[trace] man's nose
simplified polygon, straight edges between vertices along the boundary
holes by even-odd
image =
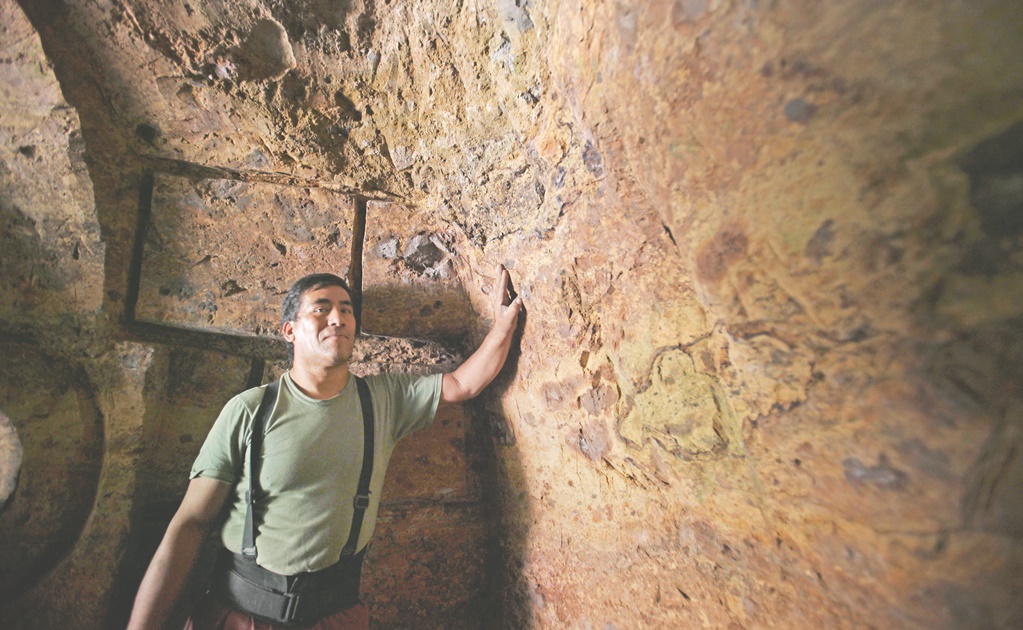
[[[344,317],[339,308],[333,308],[330,312],[328,319],[328,325],[335,326],[339,327],[344,325]]]

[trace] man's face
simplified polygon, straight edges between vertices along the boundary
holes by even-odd
[[[295,321],[282,324],[282,332],[285,339],[294,345],[294,365],[306,365],[310,367],[335,367],[349,362],[352,354],[356,324],[353,307],[349,293],[339,286],[328,286],[317,289],[311,289],[302,295]]]

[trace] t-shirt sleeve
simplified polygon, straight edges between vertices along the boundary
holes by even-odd
[[[191,469],[190,478],[203,477],[231,484],[237,483],[242,475],[242,468],[253,412],[245,402],[242,394],[234,397],[225,405],[210,431]]]
[[[390,411],[394,424],[394,443],[413,431],[431,426],[441,398],[441,386],[443,374],[437,374],[425,376],[418,376],[403,374],[390,374],[385,376],[390,395],[389,399],[391,407]]]

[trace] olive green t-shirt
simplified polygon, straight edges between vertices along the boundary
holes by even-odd
[[[320,401],[304,395],[286,373],[282,378],[277,403],[266,424],[254,514],[258,565],[285,576],[323,569],[337,562],[349,535],[354,509],[353,504],[362,465],[363,419],[356,385],[352,377],[342,392],[332,399]],[[423,377],[401,374],[384,374],[365,377],[373,400],[375,426],[374,461],[370,499],[359,537],[358,549],[365,548],[373,534],[386,468],[395,444],[408,433],[431,424],[440,400],[442,374]],[[246,508],[245,493],[249,485],[246,459],[252,422],[266,385],[242,392],[227,403],[212,428],[192,468],[190,478],[204,477],[235,485],[229,497],[230,511],[221,531],[223,545],[237,554],[241,549]]]

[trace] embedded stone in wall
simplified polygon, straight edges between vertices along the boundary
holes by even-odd
[[[15,491],[22,462],[22,456],[23,450],[14,425],[6,415],[0,412],[0,510]]]
[[[244,69],[240,76],[254,80],[267,80],[278,79],[296,66],[296,59],[286,31],[280,23],[271,19],[261,19],[255,23],[240,49],[239,59]]]
[[[259,334],[278,331],[282,296],[296,279],[310,273],[329,272],[346,278],[351,260],[353,209],[351,199],[327,190],[220,179],[194,180],[163,174],[155,176],[150,224],[146,234],[136,319],[197,327],[213,327],[242,333]]]

